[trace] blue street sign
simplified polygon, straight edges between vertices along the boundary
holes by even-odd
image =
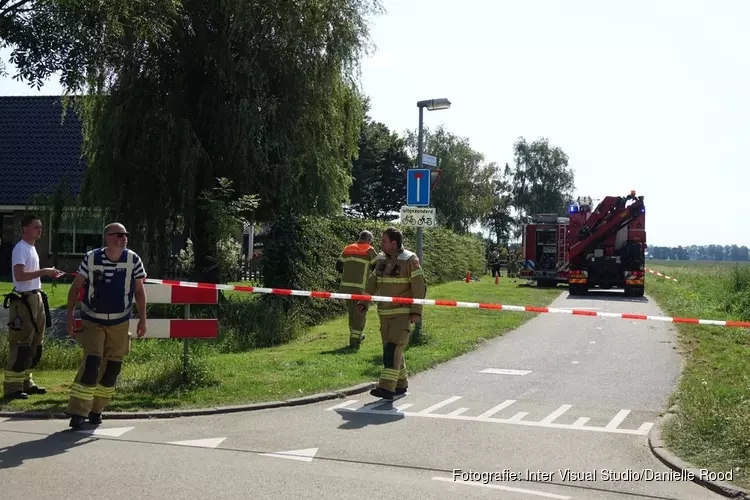
[[[406,204],[410,206],[429,206],[431,194],[431,170],[423,168],[413,168],[407,170],[407,197]]]

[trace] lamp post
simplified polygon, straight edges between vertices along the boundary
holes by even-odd
[[[451,107],[451,102],[446,98],[433,99],[418,101],[417,105],[419,109],[418,148],[418,161],[417,168],[422,168],[423,164],[423,141],[424,137],[423,126],[423,111],[426,107],[430,111],[447,109]],[[417,255],[421,265],[424,267],[422,260],[422,235],[423,227],[417,227]],[[415,331],[417,336],[421,336],[422,324],[422,316],[415,323]],[[431,178],[426,181],[432,183]]]
[[[423,126],[423,110],[426,108],[431,111],[436,110],[450,109],[451,103],[447,98],[439,98],[437,99],[433,99],[418,101],[417,105],[419,109],[418,146],[418,159],[417,168],[422,168],[423,160],[423,141],[424,137]],[[422,263],[422,227],[417,227],[417,254],[418,258]],[[427,182],[431,182],[430,178]]]

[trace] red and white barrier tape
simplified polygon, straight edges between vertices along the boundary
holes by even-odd
[[[678,280],[674,278],[663,274],[648,268],[645,270],[660,277],[674,281],[678,281]]]
[[[711,320],[654,316],[635,314],[598,312],[586,310],[552,308],[546,307],[508,305],[438,300],[419,299],[398,297],[375,296],[318,291],[307,291],[234,285],[215,284],[153,279],[147,278],[146,283],[158,284],[171,286],[201,288],[289,296],[300,296],[325,299],[354,300],[369,302],[390,302],[407,305],[416,304],[435,306],[472,308],[507,311],[562,314],[585,316],[592,316],[638,320],[649,320],[676,323],[683,323],[730,327],[750,328],[750,322]]]

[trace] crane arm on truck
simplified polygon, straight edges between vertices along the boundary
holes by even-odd
[[[569,244],[569,253],[568,258],[572,260],[585,253],[593,246],[613,233],[618,231],[640,216],[644,209],[643,196],[637,197],[633,194],[623,197],[606,197],[591,214],[586,223],[576,234],[571,234],[571,240]],[[629,200],[634,200],[633,204],[627,205]]]

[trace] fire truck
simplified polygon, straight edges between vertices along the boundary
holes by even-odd
[[[627,295],[642,296],[644,292],[644,272],[646,244],[645,219],[645,208],[642,195],[637,198],[634,191],[627,197],[607,197],[594,209],[591,197],[580,197],[574,202],[569,204],[568,217],[561,217],[556,214],[538,214],[532,218],[532,223],[522,226],[522,266],[520,277],[535,281],[540,287],[555,286],[559,283],[568,283],[571,295],[586,293],[590,288],[609,289],[623,289]]]
[[[552,213],[541,213],[533,216],[530,224],[526,224],[522,227],[521,258],[521,269],[519,273],[519,277],[538,282],[539,287],[555,286],[559,283],[568,283],[568,237],[569,217],[562,217]]]
[[[594,208],[590,197],[579,197],[576,203],[569,206],[570,221],[568,232],[568,277],[570,295],[586,293],[590,288],[609,289],[623,289],[626,295],[644,296],[644,273],[646,245],[645,216],[645,208],[643,196],[636,196],[635,190],[625,197],[607,196]]]

